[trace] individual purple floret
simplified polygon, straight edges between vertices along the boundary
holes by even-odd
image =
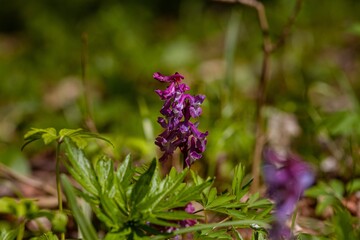
[[[270,231],[270,238],[275,240],[284,239],[291,239],[291,230],[286,226],[286,222],[293,212],[298,201],[306,189],[311,186],[314,181],[314,174],[309,165],[304,162],[299,156],[290,153],[283,156],[277,153],[269,147],[264,150],[264,179],[268,189],[267,190],[269,197],[273,199],[275,203],[275,220]]]
[[[180,226],[183,227],[187,227],[194,226],[197,222],[197,220],[195,219],[188,219],[180,221]],[[185,211],[188,213],[193,214],[195,212],[195,208],[194,207],[192,204],[193,203],[188,203],[185,208]]]
[[[202,112],[201,105],[205,99],[205,95],[199,95],[193,96],[184,92],[190,90],[189,86],[181,82],[184,77],[179,73],[169,76],[165,76],[157,72],[153,74],[153,78],[161,82],[170,83],[165,90],[154,90],[164,102],[164,104],[160,112],[164,117],[158,117],[158,123],[165,129],[156,139],[155,144],[164,152],[159,161],[164,161],[171,157],[177,147],[183,153],[186,166],[189,167],[195,161],[201,158],[206,146],[208,132],[203,133],[198,130],[198,122],[194,123],[189,120],[192,118],[196,118],[200,116]]]
[[[194,226],[197,222],[197,220],[195,219],[186,219],[184,220],[176,221],[176,222],[180,227],[184,228]],[[193,214],[195,211],[195,209],[192,203],[188,203],[185,207],[185,209],[183,208],[178,208],[188,213]],[[180,228],[176,227],[172,226],[173,227],[166,227],[165,230],[166,228],[165,232],[170,233],[171,233],[179,229]],[[178,240],[176,239],[180,239],[180,237],[179,236],[176,236],[172,239]],[[188,234],[188,238],[185,239],[192,239],[191,234]]]

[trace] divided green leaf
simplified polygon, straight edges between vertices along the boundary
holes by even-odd
[[[40,129],[36,128],[31,128],[31,130],[27,132],[24,136],[24,140],[25,142],[22,147],[21,150],[22,150],[30,143],[37,140],[42,139],[46,145],[54,141],[58,138],[56,130],[53,128]]]
[[[77,182],[81,184],[90,194],[94,196],[98,196],[100,190],[100,186],[97,179],[95,172],[89,160],[85,156],[83,152],[75,146],[69,138],[64,138],[65,146],[65,150],[68,158],[68,162],[66,162],[67,169]]]

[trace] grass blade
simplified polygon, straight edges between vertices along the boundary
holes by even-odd
[[[94,229],[89,220],[85,217],[83,213],[79,207],[76,202],[76,196],[73,188],[66,175],[62,175],[61,178],[62,183],[67,200],[68,206],[69,206],[76,221],[80,228],[82,234],[86,240],[98,240],[95,229]]]

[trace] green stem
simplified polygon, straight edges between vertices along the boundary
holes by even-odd
[[[25,224],[25,220],[21,222],[17,236],[16,240],[22,240],[24,235]]]
[[[294,230],[297,216],[298,208],[297,206],[292,216],[291,227],[291,232],[294,233]]]
[[[60,176],[60,160],[59,153],[60,149],[61,141],[59,141],[57,142],[56,151],[56,184],[57,188],[58,206],[59,212],[62,213],[63,211],[62,193],[61,189]],[[61,233],[60,238],[61,236],[61,240],[65,240],[65,233]]]
[[[205,224],[208,224],[208,221],[207,212],[205,208],[203,212],[204,212],[204,218]]]

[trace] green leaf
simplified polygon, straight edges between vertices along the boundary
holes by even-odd
[[[113,147],[114,147],[113,143],[109,140],[107,138],[103,137],[98,134],[95,133],[82,131],[81,134],[78,135],[83,138],[87,138],[98,139],[106,142],[112,146]],[[76,135],[74,134],[72,135],[69,136],[72,137]]]
[[[95,205],[95,204],[90,203],[90,205],[97,218],[109,228],[110,228],[114,226],[114,223],[112,219],[103,212],[103,209],[100,209],[98,204]]]
[[[73,188],[66,175],[62,175],[61,177],[61,181],[67,198],[67,202],[77,223],[78,224],[82,234],[86,240],[98,240],[95,229],[94,228],[91,224],[89,220],[85,217],[83,213],[79,207],[76,202],[76,197]]]
[[[127,229],[120,232],[111,232],[107,233],[104,239],[105,240],[115,240],[126,239],[130,239],[125,236],[129,235],[131,233],[131,229],[129,228],[128,228]]]
[[[174,236],[183,234],[190,233],[207,229],[218,228],[226,227],[230,227],[249,228],[251,224],[256,224],[263,228],[267,228],[270,226],[269,225],[261,221],[251,220],[240,220],[236,221],[229,221],[220,223],[204,224],[200,224],[190,227],[180,229],[175,231],[168,235],[158,236],[153,236],[152,239],[166,239],[170,238]]]
[[[160,202],[159,203],[155,209],[155,211],[163,211],[174,208],[183,207],[192,200],[187,201],[179,198],[180,196],[187,187],[189,187],[190,186],[185,183],[180,183],[176,189],[171,193],[167,196],[166,196],[164,200]]]
[[[101,193],[109,195],[113,191],[111,190],[115,187],[114,184],[114,170],[113,161],[109,158],[105,156],[103,156],[96,162],[95,169],[96,175],[101,188]],[[109,197],[113,197],[113,194],[112,196]]]
[[[266,207],[260,212],[256,215],[256,219],[261,219],[270,218],[273,216],[270,213],[272,210],[274,206],[272,203],[268,203],[271,204],[267,207]]]
[[[308,197],[316,198],[320,196],[329,194],[328,189],[327,191],[328,186],[323,182],[319,182],[318,184],[310,188],[305,191],[304,195]]]
[[[219,239],[227,239],[231,240],[232,238],[232,236],[228,233],[227,229],[204,229],[206,230],[202,230],[198,237],[196,234],[196,239],[206,240]]]
[[[58,240],[58,237],[54,234],[51,232],[47,232],[49,233],[45,233],[38,237],[34,237],[29,240]]]
[[[16,239],[16,238],[18,234],[19,229],[17,228],[13,229],[8,229],[10,230],[5,229],[1,229],[0,232],[0,239],[5,240],[12,240]]]
[[[114,145],[107,139],[103,137],[98,134],[90,132],[88,132],[80,128],[76,129],[63,129],[59,131],[60,140],[61,142],[64,138],[68,137],[76,144],[78,148],[82,149],[86,147],[87,145],[87,138],[99,139],[104,141],[108,143],[114,147]]]
[[[16,214],[16,207],[14,210],[14,205],[15,207],[17,203],[16,203],[15,199],[8,197],[4,197],[0,198],[0,213],[4,213],[17,215]]]
[[[65,146],[65,151],[67,155],[70,164],[66,164],[67,169],[76,181],[87,191],[94,196],[98,196],[100,191],[100,187],[94,170],[89,160],[85,156],[83,152],[75,146],[69,138],[64,138]]]
[[[360,120],[360,116],[359,112],[353,111],[343,111],[341,112],[337,112],[326,118],[323,123],[328,130],[332,135],[339,135],[350,136],[354,134],[355,133],[360,133],[360,125],[358,124]]]
[[[85,192],[79,194],[91,205],[93,210],[99,219],[103,222],[110,228],[114,227],[118,227],[124,223],[127,219],[128,213],[125,207],[125,201],[120,191],[119,192],[118,184],[115,177],[114,170],[113,161],[107,157],[103,156],[96,162],[94,172],[95,177],[93,185],[98,186],[98,191],[96,194],[89,191],[90,195],[86,194]],[[80,182],[80,183],[86,190],[90,187]],[[69,167],[69,172],[72,173],[73,169]],[[65,142],[69,141],[72,142],[66,138]],[[128,158],[127,163],[131,160]],[[79,180],[82,181],[83,177]],[[126,196],[125,192],[122,193]],[[72,145],[75,149],[77,148]]]
[[[125,162],[122,162],[117,171],[116,174],[119,185],[124,189],[126,189],[130,184],[132,178],[134,174],[134,169],[132,168],[130,155],[127,155],[124,161]]]
[[[217,190],[214,186],[214,188],[211,188],[207,196],[205,196],[207,199],[206,204],[207,202],[206,206],[207,205],[214,201],[217,196]]]
[[[154,200],[152,202],[150,208],[151,210],[156,208],[157,205],[166,197],[170,194],[174,192],[177,187],[182,183],[188,171],[187,169],[183,170],[180,174],[177,174],[176,169],[172,168],[169,174],[162,182],[163,188],[161,192],[153,197]]]
[[[31,130],[27,132],[24,136],[24,140],[25,142],[22,147],[21,150],[22,150],[30,143],[37,140],[42,139],[46,145],[57,139],[58,137],[55,129],[53,128],[40,129],[36,128],[31,128]]]
[[[333,196],[329,195],[325,195],[317,205],[315,211],[317,215],[321,215],[325,210],[328,206],[329,207],[336,205],[338,203],[338,199]]]
[[[40,139],[43,133],[47,131],[45,129],[31,128],[31,130],[27,132],[24,136],[24,140],[26,141],[32,139]]]
[[[83,149],[88,145],[88,141],[82,137],[80,136],[69,136],[70,139],[76,144],[79,149]]]
[[[344,185],[341,181],[336,179],[332,179],[329,183],[330,187],[332,188],[333,192],[337,198],[341,199],[343,196],[345,190]]]
[[[84,132],[84,130],[80,128],[76,129],[62,129],[59,131],[59,135],[61,139],[65,139],[63,138],[68,137],[74,135],[79,134],[83,132]]]
[[[246,212],[240,210],[230,209],[226,209],[225,214],[229,215],[230,216],[234,219],[243,220],[248,219],[249,216],[248,216]]]
[[[262,230],[258,230],[253,232],[252,240],[267,240],[267,235],[266,231]]]
[[[158,218],[169,220],[178,220],[193,219],[197,219],[202,218],[202,216],[194,214],[191,214],[184,211],[174,210],[173,211],[163,212],[157,212],[153,214]]]
[[[111,219],[114,226],[119,225],[125,222],[127,218],[125,214],[124,203],[122,203],[120,207],[122,208],[123,214],[116,203],[116,199],[115,196],[121,194],[116,190],[118,189],[116,185],[114,174],[114,170],[113,161],[109,158],[104,156],[98,160],[95,168],[98,181],[101,189],[100,198],[100,202],[103,209],[107,216]]]
[[[356,179],[354,179],[349,182],[346,186],[347,193],[348,191],[350,194],[360,190],[360,179],[358,178]]]
[[[343,207],[340,207],[336,212],[333,219],[334,223],[333,223],[335,232],[335,238],[338,239],[359,239],[357,235],[356,230],[358,231],[358,229],[353,227],[352,222],[352,217],[349,211],[343,209]]]
[[[221,195],[217,197],[208,205],[204,207],[206,207],[206,209],[216,209],[214,208],[225,206],[227,204],[228,204],[235,199],[236,199],[236,196],[232,195]]]
[[[134,174],[134,170],[132,167],[130,155],[127,155],[125,159],[120,165],[115,174],[116,174],[116,181],[117,193],[115,196],[115,200],[119,206],[123,209],[128,205],[127,202],[128,202],[127,189],[130,187],[132,179]]]
[[[121,213],[118,207],[114,201],[112,197],[111,199],[109,196],[101,194],[100,197],[101,208],[102,212],[106,214],[106,215],[111,221],[110,227],[120,227],[123,223],[127,221],[127,216]]]
[[[234,174],[234,175],[232,183],[232,195],[233,193],[236,197],[236,200],[240,200],[243,196],[244,194],[242,190],[242,184],[245,173],[245,167],[240,164],[239,163],[236,167],[235,165]]]
[[[201,201],[201,203],[204,207],[207,204],[208,200],[207,196],[209,196],[209,192],[211,189],[212,184],[214,179],[210,178],[209,177],[206,181],[211,183],[208,186],[201,190],[200,195],[198,199],[202,200]],[[205,180],[203,179],[197,174],[193,171],[192,170],[190,171],[192,179],[195,184],[195,185],[200,186],[203,182],[204,184]]]
[[[178,227],[178,225],[176,223],[165,220],[160,220],[162,219],[157,218],[154,216],[149,216],[151,217],[147,218],[147,221],[153,224],[161,226],[174,227]]]
[[[329,195],[334,196],[340,199],[343,197],[345,191],[345,187],[343,183],[339,180],[333,179],[328,183],[320,182],[315,186],[306,190],[305,192],[305,196],[316,198],[323,196]]]
[[[109,140],[106,138],[94,133],[86,133],[86,137],[87,136],[91,138],[94,138],[105,141],[106,142],[112,146],[113,147],[114,147],[113,143]]]
[[[42,134],[42,138],[44,142],[46,145],[54,141],[58,138],[56,130],[53,128],[46,128],[48,129],[44,129],[44,133]]]
[[[205,189],[209,187],[213,184],[213,179],[209,179],[197,185],[187,186],[184,190],[184,191],[179,192],[176,196],[176,202],[182,202],[186,204],[187,203],[191,201],[196,201],[201,199],[201,194],[204,190]]]
[[[259,198],[259,192],[257,192],[251,195],[250,196],[248,200],[247,201],[248,204],[252,204],[258,200]]]
[[[136,183],[132,191],[131,196],[131,204],[132,208],[134,208],[142,201],[147,200],[143,198],[147,195],[147,194],[150,189],[149,183],[150,183],[153,178],[156,168],[157,163],[155,158],[151,163],[147,171],[143,174],[140,177]]]
[[[29,218],[34,214],[38,212],[38,208],[34,201],[29,199],[25,199],[17,200],[13,198],[9,197],[3,197],[1,198],[0,199],[0,213],[12,214],[18,218]]]
[[[349,27],[348,32],[349,32],[355,35],[360,36],[360,23],[358,22],[354,22],[356,23],[351,23],[353,24]]]
[[[268,199],[264,198],[263,199],[259,199],[253,202],[249,202],[248,208],[266,208],[270,206],[272,206],[272,204]]]

